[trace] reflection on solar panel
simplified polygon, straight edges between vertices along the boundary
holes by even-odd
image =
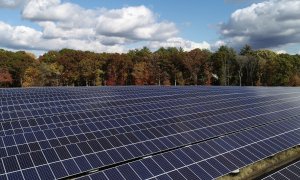
[[[292,164],[274,173],[263,179],[264,180],[293,180],[300,179],[300,161],[299,161]]]
[[[227,174],[233,171],[300,144],[300,90],[296,88],[250,88],[228,87],[90,87],[88,88],[41,88],[19,89],[0,89],[0,179],[51,179],[68,178],[91,179],[213,179]]]

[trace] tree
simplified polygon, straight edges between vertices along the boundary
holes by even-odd
[[[290,61],[292,65],[291,74],[289,85],[292,86],[300,86],[300,55],[284,55],[283,59],[284,58],[290,59],[288,60]]]
[[[36,59],[35,58],[32,54],[22,51],[12,52],[0,49],[0,67],[7,67],[5,68],[9,69],[9,73],[11,74],[13,82],[12,81],[11,86],[16,87],[20,87],[22,83],[22,78],[24,74],[24,72],[28,67],[32,66],[37,63]]]
[[[122,54],[111,54],[108,59],[107,62],[105,69],[107,69],[106,73],[107,85],[127,85],[131,83],[131,74],[133,67],[131,59],[128,55]]]
[[[194,85],[197,85],[198,83],[198,79],[199,73],[201,69],[204,71],[205,64],[207,63],[210,57],[210,52],[206,50],[195,49],[191,51],[185,54],[187,55],[184,58],[183,63],[188,70],[190,74]]]
[[[233,64],[235,63],[236,54],[234,50],[233,49],[226,46],[222,46],[213,54],[212,59],[212,65],[214,68],[213,73],[217,75],[219,78],[218,83],[225,86],[230,84],[230,81],[233,77],[234,79],[234,68],[235,68]]]
[[[97,62],[87,57],[87,58],[82,59],[79,63],[80,71],[80,76],[83,80],[84,83],[85,81],[85,85],[88,86],[93,85],[95,81],[96,77],[95,76],[95,72],[97,69]]]
[[[159,83],[156,84],[161,84],[165,85],[176,84],[177,78],[176,74],[180,73],[182,60],[178,58],[179,56],[177,55],[181,52],[176,48],[160,48],[160,49],[155,52],[154,52],[152,61],[151,61],[153,76],[155,77],[155,81]]]
[[[174,85],[185,85],[185,80],[183,76],[183,73],[180,71],[178,71],[178,73],[177,71],[175,75],[176,79],[176,84]]]
[[[26,69],[23,77],[23,87],[29,87],[38,86],[42,86],[43,84],[42,85],[42,80],[40,79],[41,77],[41,73],[39,69],[35,67],[30,67]]]
[[[82,72],[80,64],[79,64],[81,60],[85,57],[84,53],[82,51],[78,51],[69,49],[62,49],[59,53],[58,61],[60,65],[62,65],[64,70],[61,76],[62,76],[63,85],[71,85],[73,86],[78,85],[82,85],[80,82],[80,72]]]
[[[155,83],[152,81],[151,74],[149,70],[149,63],[145,62],[140,62],[136,64],[135,63],[132,74],[134,79],[134,84],[137,85],[151,85]]]
[[[97,53],[86,51],[67,49],[63,49],[59,51],[50,51],[41,56],[37,60],[34,54],[22,51],[12,52],[0,49],[0,86],[6,86],[17,87],[22,85],[27,86],[65,86],[72,85],[76,86],[113,85],[189,85],[193,84],[218,85],[244,85],[248,86],[252,85],[277,86],[299,86],[300,68],[300,55],[278,54],[269,50],[258,50],[254,51],[249,45],[245,45],[238,54],[231,48],[226,46],[222,46],[214,53],[204,50],[196,49],[186,52],[181,48],[161,48],[152,53],[149,48],[136,49],[123,54],[113,53]]]
[[[292,86],[300,86],[300,75],[298,72],[297,74],[293,74],[291,78],[290,79],[289,85]]]
[[[260,85],[269,86],[273,84],[274,80],[273,81],[275,70],[275,63],[277,56],[278,55],[274,52],[269,50],[259,50],[255,52],[255,58],[257,59],[258,63],[258,81],[256,84],[256,85]]]
[[[140,49],[130,50],[128,53],[129,56],[132,60],[134,64],[144,61],[148,61],[152,59],[152,53],[149,48],[145,47],[143,47],[143,48],[139,50]]]
[[[5,68],[0,68],[0,87],[4,86],[5,87],[6,87],[11,84],[12,84],[13,81],[12,76],[8,70],[8,68],[4,67]]]
[[[237,56],[236,60],[238,67],[238,72],[239,82],[239,86],[242,86],[242,83],[243,71],[249,60],[247,56],[243,55],[238,55],[240,56]]]
[[[41,62],[38,67],[40,72],[41,72],[41,76],[40,78],[42,82],[39,84],[43,84],[43,86],[59,86],[60,84],[61,76],[63,72],[63,66],[60,65],[56,62],[48,64],[43,62]]]
[[[60,55],[60,53],[56,51],[50,51],[46,53],[39,57],[39,61],[42,62],[49,64],[53,63],[57,63]]]
[[[104,73],[102,70],[98,69],[95,71],[95,81],[94,85],[97,86],[101,86],[103,83],[103,78],[102,77]]]
[[[249,55],[253,55],[254,51],[253,51],[251,46],[247,44],[240,50],[240,55],[244,56]]]

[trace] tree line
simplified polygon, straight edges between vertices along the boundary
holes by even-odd
[[[20,87],[43,86],[97,86],[104,85],[108,86],[119,85],[210,85],[237,86],[300,86],[300,55],[278,54],[269,50],[253,50],[249,45],[245,45],[238,54],[233,48],[225,46],[221,46],[217,51],[213,52],[206,50],[196,49],[186,52],[179,48],[161,48],[154,52],[145,47],[141,49],[132,50],[127,53],[120,54],[116,53],[98,53],[68,49],[63,49],[59,51],[50,51],[37,58],[32,54],[23,51],[13,52],[0,49],[0,87]]]

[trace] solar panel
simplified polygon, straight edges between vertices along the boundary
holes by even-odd
[[[132,170],[125,172],[130,173],[137,174],[140,179],[150,179],[155,178],[160,179],[180,177],[179,174],[185,178],[183,179],[193,179],[192,176],[196,176],[205,179],[213,179],[227,174],[237,169],[239,169],[277,153],[298,145],[300,141],[300,125],[299,118],[292,121],[279,122],[238,133],[199,143],[160,154],[144,159],[127,164]],[[113,169],[110,169],[103,171],[97,173],[106,175]],[[116,172],[125,165],[113,168]],[[85,177],[92,179],[95,175],[94,174]],[[263,138],[260,137],[262,132],[266,132]],[[245,134],[250,135],[252,136],[245,136]]]
[[[237,168],[240,168],[299,144],[299,139],[300,91],[296,88],[249,88],[227,87],[153,87],[94,87],[74,88],[66,87],[54,88],[0,89],[0,178],[13,179],[19,177],[23,179],[45,178],[54,179],[76,177],[98,179],[102,177],[113,179],[123,178],[128,179],[167,178],[182,177],[190,179],[201,176],[211,178],[222,176]],[[86,175],[95,169],[100,172]]]
[[[293,179],[300,179],[300,161],[298,161],[294,163],[275,172],[264,178],[262,179],[265,180],[276,180]]]

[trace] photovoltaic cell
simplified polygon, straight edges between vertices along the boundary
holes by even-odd
[[[296,88],[271,88],[209,87],[152,87],[88,87],[74,88],[66,87],[54,88],[0,89],[0,176],[10,179],[16,178],[35,179],[42,178],[55,179],[73,177],[85,179],[110,178],[140,179],[153,178],[161,179],[166,178],[181,178],[192,179],[196,177],[209,179],[221,176],[229,173],[236,168],[240,168],[299,144],[300,91]],[[101,171],[85,176],[92,170]]]

